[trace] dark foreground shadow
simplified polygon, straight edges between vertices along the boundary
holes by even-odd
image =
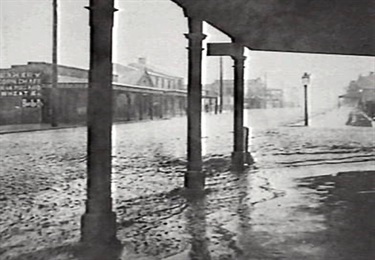
[[[65,257],[68,259],[74,259],[74,255],[77,250],[77,249],[76,245],[70,244],[66,244],[68,245],[61,245],[61,246],[45,248],[31,252],[18,255],[14,257],[8,258],[10,260],[26,260],[30,259],[47,260],[54,259],[58,257]]]
[[[76,258],[80,260],[119,260],[121,256],[123,250],[123,246],[120,244],[115,244],[113,245],[87,246],[81,245],[77,246],[77,249],[75,253]]]
[[[31,252],[23,254],[17,256],[12,258],[8,258],[8,260],[28,260],[32,259],[43,260],[59,259],[80,260],[119,260],[121,256],[123,249],[122,245],[96,246],[89,247],[78,243],[68,244],[60,246],[54,247],[45,248]]]
[[[186,230],[190,237],[190,246],[189,259],[194,260],[210,260],[211,258],[208,246],[209,241],[207,236],[206,205],[206,196],[203,191],[199,192],[190,191],[184,194],[187,200],[188,206],[185,213],[186,221]]]
[[[375,259],[375,195],[375,171],[360,171],[356,172],[345,172],[335,175],[312,177],[300,179],[299,186],[310,189],[316,195],[320,196],[322,206],[316,209],[311,213],[324,215],[326,223],[327,229],[321,232],[320,237],[324,237],[328,245],[325,259],[355,260],[366,260]]]

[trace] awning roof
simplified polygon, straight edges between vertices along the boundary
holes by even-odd
[[[209,23],[229,36],[244,44],[248,48],[253,50],[295,52],[320,53],[375,56],[375,1],[371,0],[172,0],[177,4]]]

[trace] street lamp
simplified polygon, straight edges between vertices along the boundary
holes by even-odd
[[[303,76],[302,77],[302,83],[304,87],[304,92],[305,110],[305,126],[308,126],[308,102],[307,91],[307,87],[310,82],[310,74],[309,74],[305,72]]]

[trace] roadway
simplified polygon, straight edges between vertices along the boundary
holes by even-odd
[[[373,128],[346,126],[344,120],[349,112],[344,108],[317,115],[311,121],[312,127],[296,127],[301,117],[300,109],[247,110],[245,114],[247,124],[252,126],[251,137],[251,151],[257,164],[241,176],[229,172],[230,155],[232,148],[232,115],[228,112],[220,115],[206,114],[203,119],[203,147],[208,193],[204,199],[191,202],[182,192],[186,149],[186,117],[181,117],[163,120],[114,125],[113,130],[113,200],[119,226],[118,237],[127,246],[122,259],[185,259],[189,255],[196,255],[195,259],[303,259],[369,259],[370,226],[364,228],[363,223],[370,223],[365,215],[374,218],[373,211],[358,211],[352,200],[352,194],[361,194],[361,204],[368,209],[373,201],[373,187],[368,186],[374,175],[375,141]],[[82,127],[49,131],[14,133],[0,135],[1,150],[0,165],[1,182],[0,187],[0,259],[77,259],[71,254],[55,248],[62,245],[69,247],[79,240],[80,218],[84,212],[85,184],[86,129]],[[353,214],[360,212],[361,223],[354,222],[352,230],[358,227],[364,231],[352,235],[342,228],[346,219],[353,219]],[[347,182],[336,176],[352,176],[354,171],[360,180],[354,188],[347,190]],[[334,205],[348,205],[344,211]],[[345,191],[338,189],[341,184]],[[356,256],[361,253],[363,258]]]

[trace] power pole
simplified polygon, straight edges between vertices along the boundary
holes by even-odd
[[[305,114],[304,119],[304,125],[307,126],[308,126],[309,117],[308,116],[308,99],[307,88],[307,84],[305,84],[304,87],[304,116]]]
[[[52,52],[52,84],[50,96],[51,119],[50,117],[52,127],[56,127],[58,125],[57,122],[57,97],[56,99],[57,93],[58,74],[57,61],[57,21],[58,17],[57,6],[57,0],[53,0],[53,31]]]
[[[220,107],[219,112],[222,113],[223,109],[223,63],[222,56],[220,56],[220,79],[219,84],[220,84],[219,88],[220,102]]]

